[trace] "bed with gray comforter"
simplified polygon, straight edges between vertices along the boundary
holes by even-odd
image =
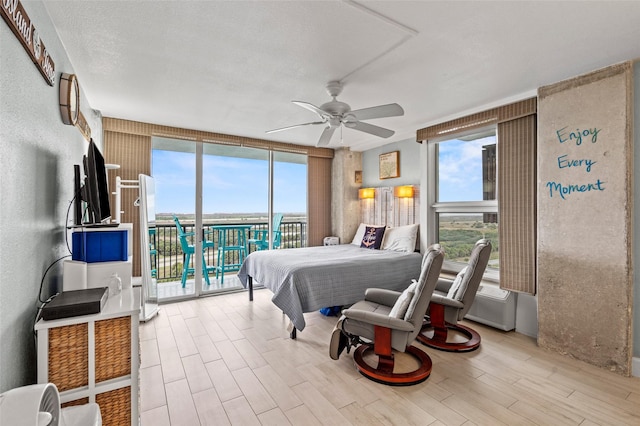
[[[256,251],[247,256],[238,274],[239,279],[245,288],[249,288],[251,301],[253,285],[262,285],[273,292],[272,302],[287,315],[297,330],[303,330],[305,326],[304,313],[318,310],[325,307],[350,305],[364,298],[365,290],[370,287],[384,288],[401,291],[411,284],[412,279],[418,279],[422,257],[420,253],[365,249],[352,244],[278,250]]]

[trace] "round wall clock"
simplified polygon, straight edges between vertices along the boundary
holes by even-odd
[[[70,125],[74,125],[77,123],[79,110],[80,96],[78,81],[75,74],[70,74],[62,73],[60,79],[59,103],[62,120],[64,124]]]

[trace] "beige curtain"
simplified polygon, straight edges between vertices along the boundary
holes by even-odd
[[[144,174],[149,175],[151,170],[151,137],[110,131],[104,131],[104,156],[107,163],[120,165],[119,170],[108,171],[108,184],[111,192],[115,192],[116,184],[115,179],[118,175],[122,180],[138,180],[138,174]],[[133,276],[141,276],[139,225],[139,214],[138,209],[131,208],[138,197],[138,190],[122,190],[121,203],[124,213],[121,217],[121,223],[133,223]],[[115,217],[116,211],[115,195],[112,195],[111,202],[112,217]]]
[[[323,244],[324,237],[331,235],[332,228],[331,217],[331,159],[327,158],[313,157],[308,157],[308,246],[318,246]]]
[[[513,120],[518,118],[536,113],[537,98],[531,98],[522,101],[498,107],[492,109],[431,126],[421,129],[417,131],[417,141],[420,142],[426,140],[438,138],[449,135],[453,136],[458,133],[478,128],[484,127],[488,125]]]
[[[532,294],[536,293],[536,181],[536,115],[531,115],[498,124],[498,180],[500,284],[501,288]]]

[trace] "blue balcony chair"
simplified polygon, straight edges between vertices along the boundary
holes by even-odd
[[[181,248],[185,256],[185,260],[183,265],[182,278],[181,277],[182,288],[185,288],[187,276],[195,273],[195,269],[189,266],[192,256],[195,252],[195,245],[190,243],[189,238],[194,237],[196,233],[192,232],[185,232],[177,217],[174,215],[173,217],[177,230]],[[214,242],[204,239],[202,243],[202,260],[203,276],[207,285],[210,285],[209,272],[214,270],[214,267],[207,267],[205,259],[204,253],[207,248],[214,248]]]
[[[156,238],[156,228],[149,228],[149,251],[151,260],[150,265],[151,263],[151,278],[157,278],[157,259]]]
[[[269,248],[268,230],[263,229],[251,230],[252,234],[253,232],[254,238],[247,239],[247,243],[255,245],[255,250],[264,250]],[[280,247],[281,243],[281,235],[280,226],[283,218],[283,214],[279,213],[273,215],[272,224],[273,238],[273,242],[272,246],[274,249]]]

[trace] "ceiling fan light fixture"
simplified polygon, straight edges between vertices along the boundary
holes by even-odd
[[[355,128],[357,125],[358,121],[354,114],[348,113],[343,116],[343,120],[342,121],[346,128]]]

